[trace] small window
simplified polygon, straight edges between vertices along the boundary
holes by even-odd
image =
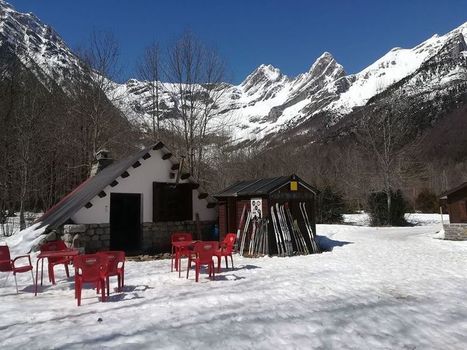
[[[176,187],[174,184],[153,182],[153,222],[180,221],[192,220],[192,184],[178,184]]]

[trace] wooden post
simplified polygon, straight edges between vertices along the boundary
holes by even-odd
[[[200,221],[199,214],[197,213],[195,214],[196,228],[196,234],[197,240],[202,240],[201,233]]]

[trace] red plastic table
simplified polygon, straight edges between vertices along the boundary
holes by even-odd
[[[189,249],[193,246],[196,241],[175,241],[177,242],[172,242],[172,245],[175,249],[176,258],[175,261],[175,270],[180,272],[179,273],[179,278],[181,275],[181,271],[179,259],[179,252],[183,250],[184,249]]]
[[[75,249],[67,249],[69,250],[53,251],[46,251],[42,252],[37,256],[36,265],[36,270],[35,291],[35,296],[37,296],[38,286],[38,277],[39,265],[39,261],[42,261],[41,270],[41,285],[43,285],[43,260],[46,258],[52,258],[50,257],[59,258],[72,257],[80,254],[80,251]]]

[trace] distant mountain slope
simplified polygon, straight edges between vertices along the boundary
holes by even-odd
[[[217,123],[227,127],[235,142],[267,142],[300,136],[306,143],[343,133],[358,115],[357,111],[368,104],[375,103],[393,93],[403,93],[414,107],[424,108],[424,116],[417,119],[421,127],[434,126],[451,108],[452,102],[466,92],[467,70],[467,22],[445,35],[435,35],[412,49],[395,48],[360,72],[348,75],[328,51],[319,56],[308,71],[295,77],[287,76],[271,65],[260,65],[238,85],[222,84],[223,96],[219,104]],[[55,31],[32,14],[19,13],[4,1],[0,0],[0,46],[3,52],[7,51],[32,72],[45,87],[58,86],[65,92],[72,90],[77,81],[89,81],[93,79],[82,63]],[[124,84],[113,84],[113,90],[107,92],[117,107],[135,120],[149,117],[151,102],[148,88],[144,82],[132,79]],[[174,96],[168,92],[173,87],[169,84],[161,84],[163,118],[177,118],[174,108]]]
[[[269,65],[262,65],[254,71],[239,85],[226,84],[223,101],[219,111],[219,121],[227,125],[231,124],[231,132],[237,142],[250,140],[255,141],[281,137],[282,133],[290,135],[307,134],[311,143],[317,131],[323,132],[334,125],[339,124],[358,107],[364,106],[369,102],[374,102],[381,96],[395,89],[403,89],[407,97],[428,101],[450,93],[459,85],[461,90],[467,76],[465,61],[467,57],[467,47],[465,41],[467,34],[467,23],[446,34],[441,36],[435,35],[412,49],[395,48],[359,73],[346,75],[343,67],[327,52],[318,58],[308,71],[293,78],[282,74],[279,69]],[[149,101],[148,92],[144,87],[144,83],[131,79],[127,84],[118,85],[117,90],[126,97],[119,103],[133,112],[143,116],[147,112]],[[170,101],[169,94],[165,94],[166,115],[170,116]],[[411,101],[416,104],[421,102]]]

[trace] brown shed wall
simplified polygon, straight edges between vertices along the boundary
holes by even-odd
[[[450,223],[467,223],[467,188],[463,188],[447,196],[447,205],[450,219]]]
[[[226,202],[219,202],[219,218],[220,240],[224,239],[225,235],[231,232],[236,233],[240,225],[241,218],[244,206],[246,205],[246,210],[249,211],[250,209],[250,198],[235,198],[230,200],[234,203],[228,206]],[[266,198],[262,198],[262,208],[263,216],[269,214],[268,207],[268,203]],[[229,222],[229,218],[234,218],[235,222]],[[230,212],[232,210],[236,211],[234,213]],[[250,197],[253,198],[260,198],[258,197]],[[243,219],[246,220],[246,217]]]

